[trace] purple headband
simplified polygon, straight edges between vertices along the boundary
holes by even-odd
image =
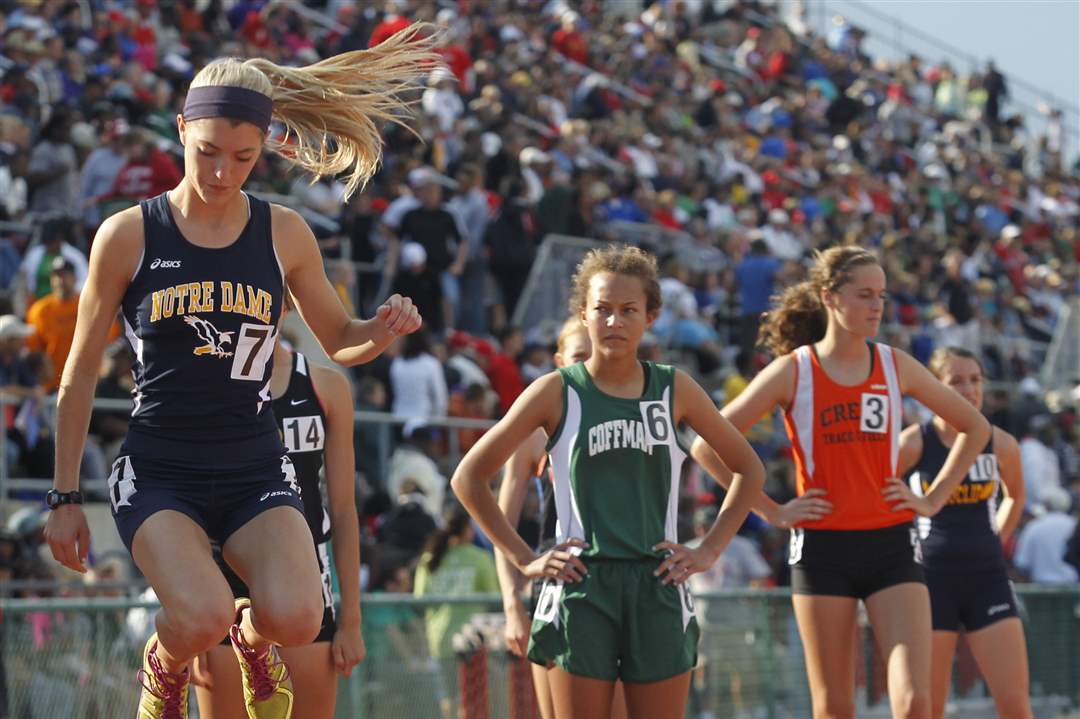
[[[245,88],[229,86],[199,86],[188,91],[182,114],[186,121],[208,118],[223,117],[249,122],[255,125],[265,132],[269,127],[271,119],[273,103],[271,98],[259,92]]]

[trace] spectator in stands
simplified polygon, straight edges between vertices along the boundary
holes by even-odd
[[[387,470],[386,463],[392,452],[392,437],[391,426],[387,424],[358,420],[356,424],[356,464],[367,485],[376,490],[384,489]],[[356,387],[356,411],[373,412],[385,412],[387,408],[387,391],[385,386],[377,377],[367,376],[360,379]]]
[[[395,292],[412,298],[416,306],[423,317],[426,325],[432,331],[439,334],[445,328],[443,293],[438,273],[429,270],[427,262],[427,252],[422,245],[416,242],[401,243],[398,259],[400,268],[393,285]]]
[[[418,597],[468,595],[498,592],[498,586],[493,555],[472,545],[475,534],[470,516],[456,503],[446,513],[443,527],[436,531],[429,540],[417,568],[414,583],[414,595]],[[429,650],[432,657],[441,663],[446,691],[457,684],[457,667],[452,646],[453,637],[477,613],[483,610],[483,606],[456,604],[435,605],[425,611],[425,617]],[[457,716],[450,700],[443,700],[443,715],[447,719]]]
[[[353,301],[360,313],[368,314],[367,309],[373,302],[378,291],[381,273],[375,267],[381,251],[377,234],[377,225],[381,207],[385,207],[385,201],[381,199],[377,205],[372,192],[363,192],[352,195],[341,217],[340,238],[348,243],[348,252],[342,255],[354,264],[357,291]],[[355,264],[368,264],[369,268],[358,268]]]
[[[445,363],[448,384],[459,387],[477,384],[487,389],[492,385],[487,375],[477,362],[476,357],[474,339],[465,332],[455,331],[447,337],[447,347],[449,356]]]
[[[0,395],[5,401],[2,406],[3,432],[7,470],[10,474],[20,459],[19,450],[20,443],[15,436],[17,432],[15,421],[20,406],[27,400],[41,400],[45,393],[38,381],[25,349],[25,339],[34,332],[33,326],[22,323],[14,314],[0,315]]]
[[[750,354],[756,345],[762,314],[771,307],[771,299],[776,289],[776,281],[783,265],[782,261],[771,255],[768,246],[763,239],[756,239],[751,244],[749,254],[735,267],[735,273],[738,280],[742,313],[739,335],[739,346],[742,352]]]
[[[687,267],[673,259],[665,263],[663,276],[659,281],[663,302],[661,311],[651,331],[667,345],[693,351],[698,357],[699,369],[705,373],[711,372],[718,366],[721,356],[716,330],[699,315],[697,300],[688,284],[690,280]]]
[[[390,370],[391,390],[393,398],[392,412],[399,417],[424,421],[432,417],[446,417],[448,391],[442,364],[434,355],[430,334],[425,329],[402,338],[402,353],[391,362]]]
[[[1066,546],[1077,524],[1077,518],[1071,515],[1072,499],[1068,492],[1059,486],[1045,489],[1043,497],[1046,511],[1027,523],[1020,531],[1013,559],[1015,565],[1031,582],[1060,584],[1078,582],[1078,570],[1065,561]]]
[[[516,177],[507,181],[498,214],[487,228],[484,240],[489,268],[498,286],[506,319],[512,318],[525,285],[535,256],[537,243],[536,226],[529,204],[524,197],[524,183]]]
[[[375,535],[380,551],[390,550],[403,556],[406,563],[418,558],[426,541],[437,528],[437,522],[427,510],[425,495],[411,478],[401,483],[400,492],[395,498],[388,511],[380,512],[378,517]]]
[[[51,366],[45,388],[50,394],[58,388],[61,374],[73,341],[80,293],[76,289],[75,266],[64,257],[60,255],[51,262],[50,273],[51,293],[37,300],[27,311],[27,321],[34,329],[34,333],[26,340],[31,351],[42,352],[49,358]],[[119,334],[119,328],[114,322],[109,340],[115,339]]]
[[[0,144],[0,217],[13,222],[23,218],[27,209],[28,195],[28,186],[25,178],[29,154],[25,147],[5,141]]]
[[[420,184],[416,192],[421,205],[403,214],[398,234],[402,242],[415,242],[422,246],[426,253],[425,271],[438,278],[442,293],[442,327],[453,327],[457,308],[460,303],[460,293],[459,278],[464,270],[469,248],[459,232],[454,216],[443,207],[441,186],[432,175],[422,175],[419,180]],[[432,316],[425,313],[425,319],[430,323]]]
[[[54,214],[43,219],[37,227],[37,242],[28,249],[23,259],[20,270],[28,296],[27,306],[52,293],[52,269],[54,261],[60,257],[73,266],[76,292],[81,289],[88,273],[88,262],[86,256],[75,246],[77,226],[75,220],[67,216]]]
[[[112,194],[117,177],[128,161],[131,128],[127,121],[121,118],[107,121],[100,138],[101,145],[92,151],[82,167],[80,177],[80,202],[83,222],[90,235],[98,227],[103,219],[100,206],[102,199]]]
[[[1051,447],[1055,443],[1056,433],[1051,416],[1047,414],[1039,414],[1030,418],[1020,443],[1021,461],[1028,499],[1026,505],[1029,511],[1036,511],[1047,504],[1053,498],[1056,491],[1062,488],[1061,471],[1058,457]]]
[[[505,414],[524,389],[524,383],[519,368],[510,353],[519,353],[523,346],[523,340],[520,328],[514,327],[505,327],[497,333],[502,347],[498,348],[486,340],[479,340],[474,343],[475,355],[479,365],[484,371],[490,381],[492,388],[498,396],[498,401],[500,414]]]
[[[463,165],[457,174],[458,194],[445,205],[457,220],[463,241],[467,247],[466,262],[460,279],[461,295],[455,326],[469,333],[482,333],[487,327],[488,261],[483,240],[492,215],[491,199],[484,188],[484,177],[482,167],[471,162]]]
[[[119,340],[110,344],[106,351],[103,373],[97,384],[94,395],[96,399],[131,400],[135,385],[132,370],[134,359],[126,341]],[[130,415],[130,409],[102,409],[94,407],[90,421],[90,432],[96,439],[103,453],[102,457],[104,466],[111,466],[117,455],[121,444],[127,433]]]
[[[487,388],[479,384],[470,384],[461,391],[451,392],[448,412],[448,416],[467,419],[484,420],[492,420],[496,418],[495,410],[497,403],[497,397]],[[449,431],[457,433],[457,448],[461,454],[467,452],[482,436],[487,429],[481,428],[461,428]]]
[[[151,131],[140,129],[133,132],[133,140],[127,164],[120,170],[108,199],[119,203],[125,199],[133,204],[142,199],[154,197],[175,187],[182,178],[182,173],[173,158],[158,147],[158,139]],[[113,210],[121,208],[123,204],[115,206]]]
[[[36,213],[58,213],[74,216],[79,205],[79,173],[78,158],[70,137],[71,129],[75,116],[71,108],[57,107],[42,127],[39,140],[31,151],[26,179],[30,192],[30,211]]]
[[[421,97],[421,105],[424,112],[431,120],[439,134],[446,136],[452,131],[456,122],[465,111],[465,107],[459,94],[455,77],[449,69],[438,69],[429,75],[428,86]]]
[[[419,421],[412,421],[405,424],[403,431],[404,440],[396,449],[391,459],[391,464],[387,480],[387,491],[399,504],[405,501],[418,501],[429,516],[436,519],[442,516],[444,501],[448,480],[443,476],[434,460],[441,448],[437,429]]]

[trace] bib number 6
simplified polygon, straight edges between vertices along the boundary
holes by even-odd
[[[666,444],[669,440],[671,435],[671,425],[667,403],[661,400],[640,402],[641,415],[645,430],[646,441],[650,446],[662,444]]]

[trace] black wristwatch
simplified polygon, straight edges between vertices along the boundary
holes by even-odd
[[[69,492],[63,493],[53,489],[46,493],[46,503],[49,509],[55,509],[60,506],[66,504],[83,504],[83,497],[81,492],[77,490]]]

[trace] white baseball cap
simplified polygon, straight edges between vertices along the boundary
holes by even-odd
[[[0,339],[7,339],[13,337],[24,338],[34,333],[34,328],[28,324],[24,323],[14,314],[5,314],[0,317]]]

